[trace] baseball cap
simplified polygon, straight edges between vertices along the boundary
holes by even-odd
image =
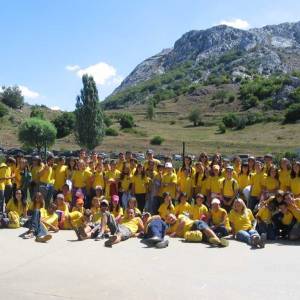
[[[226,170],[230,170],[233,171],[234,170],[233,166],[229,165],[226,167]]]
[[[167,162],[166,164],[165,162],[165,168],[173,168],[172,163],[171,162]]]
[[[104,205],[103,204],[106,206],[109,206],[109,202],[105,199],[103,199],[102,201],[101,199],[100,205]]]
[[[117,195],[113,195],[111,199],[112,199],[112,202],[114,202],[118,203],[119,201],[119,196]]]
[[[215,198],[214,198],[211,203],[212,204],[220,204],[221,203],[219,199]]]

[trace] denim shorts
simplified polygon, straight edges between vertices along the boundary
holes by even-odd
[[[191,231],[199,230],[201,231],[206,229],[209,228],[208,224],[205,222],[201,220],[197,220],[196,222],[195,220],[191,228]]]

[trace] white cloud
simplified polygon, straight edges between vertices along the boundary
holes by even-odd
[[[219,25],[225,25],[236,28],[241,29],[246,29],[250,28],[250,23],[249,25],[248,21],[237,18],[234,19],[226,20],[219,21]]]
[[[83,69],[79,69],[76,73],[80,78],[85,74],[89,74],[88,75],[93,77],[97,85],[106,85],[109,80],[113,80],[117,75],[117,73],[116,69],[112,66],[106,63],[102,62],[95,64]]]
[[[53,106],[49,108],[54,111],[58,111],[62,109],[58,106]]]
[[[22,94],[25,98],[34,99],[39,98],[40,96],[40,94],[38,92],[31,90],[27,87],[22,85],[19,85],[20,91],[21,89]]]
[[[71,71],[76,71],[80,69],[80,66],[76,65],[68,65],[64,68],[66,68],[66,70]]]

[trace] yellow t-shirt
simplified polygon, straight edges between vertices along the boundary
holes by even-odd
[[[67,178],[67,166],[65,165],[60,165],[62,166],[57,166],[54,171],[54,189],[57,191],[61,191],[62,189],[62,187],[65,183]]]
[[[273,192],[278,189],[279,189],[279,181],[275,178],[273,178],[269,176],[268,175],[265,179],[263,184],[267,191],[269,192]]]
[[[162,186],[161,191],[161,195],[165,192],[169,192],[172,198],[174,199],[176,195],[176,189],[177,179],[177,175],[174,173],[168,174],[170,173],[167,173],[162,176],[162,185],[164,184],[168,184],[173,183],[173,185],[169,186]]]
[[[3,165],[0,169],[0,191],[4,191],[5,190],[5,186],[7,170],[7,167],[4,163]]]
[[[49,224],[54,226],[58,227],[58,215],[55,213],[51,214],[47,213],[46,216],[43,217],[44,221]],[[51,228],[49,227],[51,226],[47,226],[46,224],[47,229]]]
[[[262,187],[264,183],[265,175],[266,174],[262,172],[258,173],[254,172],[256,173],[251,173],[250,177],[251,189],[251,196],[255,197],[259,197],[262,191]]]
[[[144,169],[147,170],[149,166],[149,160],[146,160],[144,163]],[[154,162],[155,169],[156,169],[158,164],[160,164],[160,161],[156,159],[151,160]]]
[[[180,192],[184,192],[187,193],[187,197],[190,198],[192,195],[194,184],[194,177],[193,175],[187,176],[183,173],[179,178],[178,176],[178,184]]]
[[[167,215],[171,213],[174,214],[175,211],[174,206],[172,203],[168,209],[168,207],[169,205],[165,203],[162,203],[159,208],[158,210],[159,214],[160,215],[162,219],[166,219]]]
[[[134,193],[137,194],[143,194],[147,193],[147,185],[149,182],[149,178],[145,176],[144,177],[143,179],[141,175],[134,175],[131,180],[131,181],[134,185]]]
[[[252,223],[253,220],[254,222],[254,218],[252,213],[250,209],[246,209],[244,213],[242,214],[238,213],[234,210],[232,209],[229,214],[229,220],[233,225],[235,232],[236,233],[241,230],[250,230],[253,228]]]
[[[140,210],[136,207],[135,206],[134,211],[134,212],[136,216],[138,215],[142,215]],[[125,209],[124,215],[124,219],[128,219],[127,209],[126,211]]]
[[[40,177],[40,182],[46,184],[53,184],[54,180],[53,173],[53,169],[50,165],[47,170],[46,169]]]
[[[94,189],[98,186],[101,186],[104,190],[105,186],[104,174],[103,172],[95,171],[93,177],[94,175],[94,181],[92,186]]]
[[[268,224],[271,223],[272,214],[269,208],[265,206],[261,207],[258,211],[257,215],[255,216],[260,217],[260,219],[264,222]]]
[[[208,212],[208,211],[207,207],[203,204],[199,206],[200,205],[194,204],[196,205],[191,206],[190,211],[190,218],[193,220],[200,220],[203,216],[203,215],[207,216]]]
[[[122,172],[124,164],[126,163],[125,160],[123,161],[118,160],[116,165],[116,169],[121,172]]]
[[[240,174],[238,177],[238,183],[240,190],[243,190],[245,187],[250,185],[250,176],[245,174]]]
[[[188,215],[190,214],[191,206],[188,202],[183,203],[185,204],[179,203],[176,205],[175,206],[175,215],[187,214]]]
[[[169,234],[174,233],[176,232],[179,225],[183,220],[185,223],[183,229],[180,233],[177,233],[177,236],[180,237],[184,237],[185,233],[188,231],[190,231],[194,223],[194,221],[184,215],[179,215],[177,220],[174,224],[169,227],[168,232]]]
[[[139,217],[135,217],[129,220],[130,219],[124,219],[121,223],[130,230],[132,234],[136,234],[138,231],[139,227],[139,223],[142,222],[140,218]]]
[[[289,170],[279,170],[279,175],[280,189],[284,191],[287,191],[290,184],[290,178],[291,180],[290,175],[291,171]]]
[[[298,222],[300,222],[300,199],[295,199],[296,206],[298,209],[295,208],[291,206],[288,206],[289,211],[291,212],[297,221]]]
[[[69,208],[67,204],[66,203],[62,203],[62,205],[58,205],[57,208],[57,210],[63,211],[65,216],[69,215]]]
[[[33,181],[37,183],[38,183],[40,179],[39,180],[39,175],[38,175],[40,171],[44,168],[44,164],[42,162],[41,165],[37,166],[31,168],[32,180]]]
[[[209,189],[211,193],[213,193],[220,194],[221,192],[220,179],[222,179],[222,177],[218,176],[212,176],[210,177],[209,178]]]
[[[205,196],[209,195],[208,194],[208,190],[210,189],[210,177],[207,177],[207,178],[201,181],[201,186],[200,193],[204,195]]]
[[[290,184],[291,192],[296,196],[300,195],[300,177],[296,176],[298,177],[292,178],[290,180]]]
[[[105,178],[106,176],[107,180],[113,179],[116,180],[120,178],[120,176],[121,172],[117,169],[113,170],[115,171],[109,170],[111,171],[106,171],[105,174]]]
[[[89,174],[86,170],[82,171],[76,170],[73,173],[72,180],[73,186],[77,188],[82,188],[86,187],[88,181],[90,177],[90,172]]]
[[[220,179],[219,182],[220,185],[222,190],[223,190],[223,196],[226,197],[230,198],[232,197],[237,193],[239,188],[238,185],[237,181],[233,178],[232,178],[229,180],[225,178],[224,179]]]
[[[116,218],[120,217],[124,215],[123,210],[123,208],[121,207],[119,207],[119,211],[116,211],[115,207],[112,212],[113,216]]]
[[[72,208],[72,212],[78,211],[79,212],[83,214],[84,214],[85,210],[85,208],[84,207],[80,207],[80,208],[75,206]]]
[[[63,227],[63,229],[73,229],[73,227],[78,227],[82,225],[83,223],[83,217],[82,213],[81,213],[77,211],[69,213],[68,217],[66,217]]]
[[[6,173],[5,177],[7,178],[11,177],[13,173],[12,174],[12,170],[10,166],[7,166]],[[5,181],[5,185],[12,185],[12,179],[6,179]]]
[[[216,226],[220,226],[222,223],[224,219],[224,215],[225,217],[225,227],[228,231],[232,228],[230,228],[229,218],[227,213],[225,209],[221,208],[220,209],[216,211],[210,210],[210,216],[212,224]]]
[[[129,191],[129,187],[132,181],[132,176],[130,175],[125,175],[123,179],[121,179],[121,188],[123,192],[127,192]]]
[[[29,205],[26,203],[25,207],[23,209],[23,206],[21,202],[19,200],[16,206],[13,200],[14,199],[10,199],[7,204],[6,207],[6,209],[8,212],[13,211],[17,213],[18,213],[19,216],[26,215]]]
[[[290,211],[286,211],[288,212],[284,214],[283,213],[282,224],[286,225],[290,225],[292,223],[294,215],[293,217],[293,215]]]

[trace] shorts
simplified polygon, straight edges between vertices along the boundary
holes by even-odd
[[[132,234],[131,230],[127,228],[127,227],[123,225],[119,225],[118,235],[119,233],[121,237],[122,242],[123,241],[129,239],[132,235]]]
[[[194,221],[194,222],[191,228],[191,231],[199,230],[202,231],[209,228],[208,224],[205,222],[201,220],[197,220],[199,221]]]

